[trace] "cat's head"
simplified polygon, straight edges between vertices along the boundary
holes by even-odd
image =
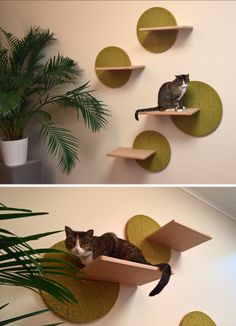
[[[71,227],[65,226],[66,239],[65,240],[65,245],[68,251],[78,257],[87,257],[92,254],[92,239],[94,232],[94,230],[89,230],[85,232],[75,231],[70,228]]]
[[[175,82],[177,86],[185,88],[189,85],[190,81],[189,76],[189,74],[182,74],[180,75],[176,75],[175,78],[176,76]]]

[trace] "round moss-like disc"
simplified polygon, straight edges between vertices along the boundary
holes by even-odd
[[[145,160],[137,160],[138,164],[150,172],[157,172],[161,171],[166,168],[170,161],[171,151],[170,146],[166,138],[161,134],[155,131],[151,130],[147,130],[139,134],[135,139],[133,143],[133,148],[138,149],[145,149],[156,150],[156,153]]]
[[[145,215],[135,215],[127,222],[126,227],[126,237],[129,242],[137,246],[142,252],[147,261],[148,261],[152,264],[165,263],[169,262],[171,255],[171,249],[151,242],[145,239],[146,237],[161,227],[156,221],[149,217]]]
[[[61,275],[53,275],[52,278],[56,281],[65,286],[75,295],[79,302],[78,304],[64,303],[59,302],[47,293],[43,292],[41,294],[45,302],[50,309],[64,319],[72,322],[81,324],[91,322],[100,318],[110,311],[117,299],[119,292],[119,284],[115,283],[98,281],[80,280],[72,277],[68,277]],[[65,251],[64,240],[54,245],[52,248],[59,249]],[[57,258],[63,258],[63,254],[50,254],[50,258],[54,257]],[[75,264],[80,262],[76,258],[70,262]],[[45,255],[47,258],[49,255]]]
[[[178,31],[176,30],[149,31],[140,31],[139,28],[153,27],[176,26],[177,24],[175,19],[173,15],[167,10],[163,8],[159,7],[154,7],[145,11],[141,16],[138,21],[137,26],[137,31],[136,29],[138,39],[142,46],[147,50],[154,53],[161,53],[169,49],[174,43],[177,37]]]
[[[203,82],[199,81],[192,81],[189,85],[186,93],[183,99],[184,106],[189,107],[200,108],[200,111],[196,113],[191,116],[172,116],[172,120],[177,127],[184,132],[189,135],[197,137],[205,136],[210,134],[217,129],[221,121],[223,112],[221,99],[215,90],[209,85]]]
[[[198,311],[193,311],[184,316],[180,323],[180,326],[216,326],[216,324],[209,316],[202,312]]]
[[[96,59],[95,64],[95,68],[104,67],[119,67],[130,66],[131,64],[130,58],[124,50],[118,47],[114,46],[108,46],[100,51]],[[109,87],[114,88],[120,87],[124,85],[129,79],[132,70],[100,70],[96,72],[97,76],[102,83]]]

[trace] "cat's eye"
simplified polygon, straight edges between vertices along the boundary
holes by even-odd
[[[69,248],[73,248],[74,246],[74,241],[71,239],[67,239],[66,242],[67,247]]]

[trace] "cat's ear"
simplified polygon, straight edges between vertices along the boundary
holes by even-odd
[[[66,236],[72,235],[71,234],[73,231],[70,227],[66,226],[65,225],[65,230]]]
[[[94,231],[95,230],[91,229],[86,232],[86,236],[91,237],[93,236],[94,232]]]

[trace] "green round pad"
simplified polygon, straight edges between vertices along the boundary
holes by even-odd
[[[176,30],[149,31],[140,31],[139,28],[153,27],[176,26],[177,24],[175,19],[173,15],[167,10],[163,8],[159,7],[154,7],[145,11],[141,16],[137,24],[137,30],[136,30],[139,41],[144,48],[149,51],[155,53],[161,53],[169,49],[174,43],[177,37],[178,31]]]
[[[166,168],[170,161],[171,151],[170,146],[166,138],[161,134],[157,132],[152,130],[148,130],[141,133],[136,137],[133,144],[133,148],[138,149],[151,149],[156,150],[156,153],[145,160],[137,160],[138,164],[150,172],[157,172],[161,171]]]
[[[126,237],[129,242],[137,246],[142,252],[146,260],[152,264],[165,263],[169,262],[171,255],[171,249],[154,243],[145,239],[146,237],[160,228],[159,224],[151,218],[145,215],[136,215],[129,219],[126,225]]]
[[[216,326],[216,324],[209,316],[202,312],[198,311],[193,311],[184,316],[180,323],[180,326]]]
[[[96,59],[95,64],[95,68],[104,67],[119,67],[130,66],[131,62],[126,52],[120,48],[115,46],[109,46],[100,51]],[[96,72],[97,76],[102,83],[109,87],[114,88],[120,87],[124,85],[129,79],[132,70],[100,70]]]
[[[211,134],[215,130],[216,130],[220,123],[222,118],[222,105],[220,97],[214,89],[206,83],[198,81],[192,81],[189,85],[186,93],[183,99],[184,107],[191,107],[200,108],[200,111],[196,113],[191,116],[172,116],[172,119],[175,125],[181,130],[187,134],[197,137],[205,136]]]
[[[45,302],[50,309],[64,319],[72,322],[81,324],[91,322],[100,318],[110,311],[117,299],[119,292],[119,284],[117,283],[104,282],[100,281],[79,280],[75,278],[61,275],[53,275],[52,278],[67,287],[77,298],[79,302],[78,304],[64,303],[59,302],[47,293],[43,292],[41,294]],[[51,248],[59,249],[65,251],[64,241],[60,241]],[[63,254],[50,254],[50,258],[63,258]],[[79,264],[79,260],[75,258],[72,262]],[[45,257],[49,257],[48,253]]]

